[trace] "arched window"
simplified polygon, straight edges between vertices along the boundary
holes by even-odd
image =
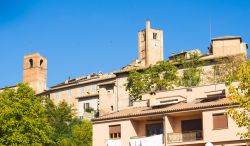
[[[32,68],[33,66],[33,59],[29,59],[29,68]]]
[[[42,66],[43,62],[42,58],[40,61],[40,66]]]

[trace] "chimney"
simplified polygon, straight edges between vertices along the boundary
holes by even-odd
[[[146,30],[149,30],[150,28],[150,21],[148,19],[146,22]]]

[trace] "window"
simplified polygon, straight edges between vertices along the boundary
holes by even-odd
[[[200,131],[202,130],[202,120],[200,119],[194,119],[190,120],[182,120],[181,123],[181,128],[182,132],[198,131]]]
[[[185,136],[185,134],[183,135],[182,140],[183,141],[201,140],[203,138],[202,133],[202,119],[194,119],[190,120],[182,120],[181,123],[181,129],[182,133],[190,133],[190,132],[194,133],[189,136]]]
[[[81,87],[80,89],[80,93],[81,95],[84,94],[84,87]]]
[[[147,124],[146,127],[146,135],[149,136],[161,134],[163,134],[163,123],[157,123],[153,124]]]
[[[92,85],[92,92],[96,92],[96,85]]]
[[[88,110],[90,106],[89,107],[89,103],[84,103],[83,106],[84,112],[87,108]]]
[[[79,116],[79,119],[83,119],[83,116]]]
[[[70,88],[68,91],[68,96],[71,96],[72,94],[72,92]]]
[[[109,127],[109,131],[110,139],[117,139],[121,138],[121,125],[110,125]]]
[[[157,39],[157,33],[153,33],[153,39]]]
[[[32,68],[33,66],[33,59],[29,59],[29,68]]]
[[[107,94],[113,94],[113,86],[107,86],[106,88]]]
[[[228,127],[228,122],[227,115],[223,114],[225,113],[220,113],[218,114],[213,114],[213,129],[227,129]]]

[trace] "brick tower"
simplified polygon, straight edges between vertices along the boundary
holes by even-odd
[[[25,55],[24,58],[24,64],[23,77],[23,81],[24,83],[28,83],[35,91],[36,93],[40,93],[47,89],[47,59],[43,57],[38,53],[34,53],[34,54]]]

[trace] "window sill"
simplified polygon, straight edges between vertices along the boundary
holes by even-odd
[[[228,129],[228,127],[226,128],[221,128],[211,129],[214,130],[224,130]]]

